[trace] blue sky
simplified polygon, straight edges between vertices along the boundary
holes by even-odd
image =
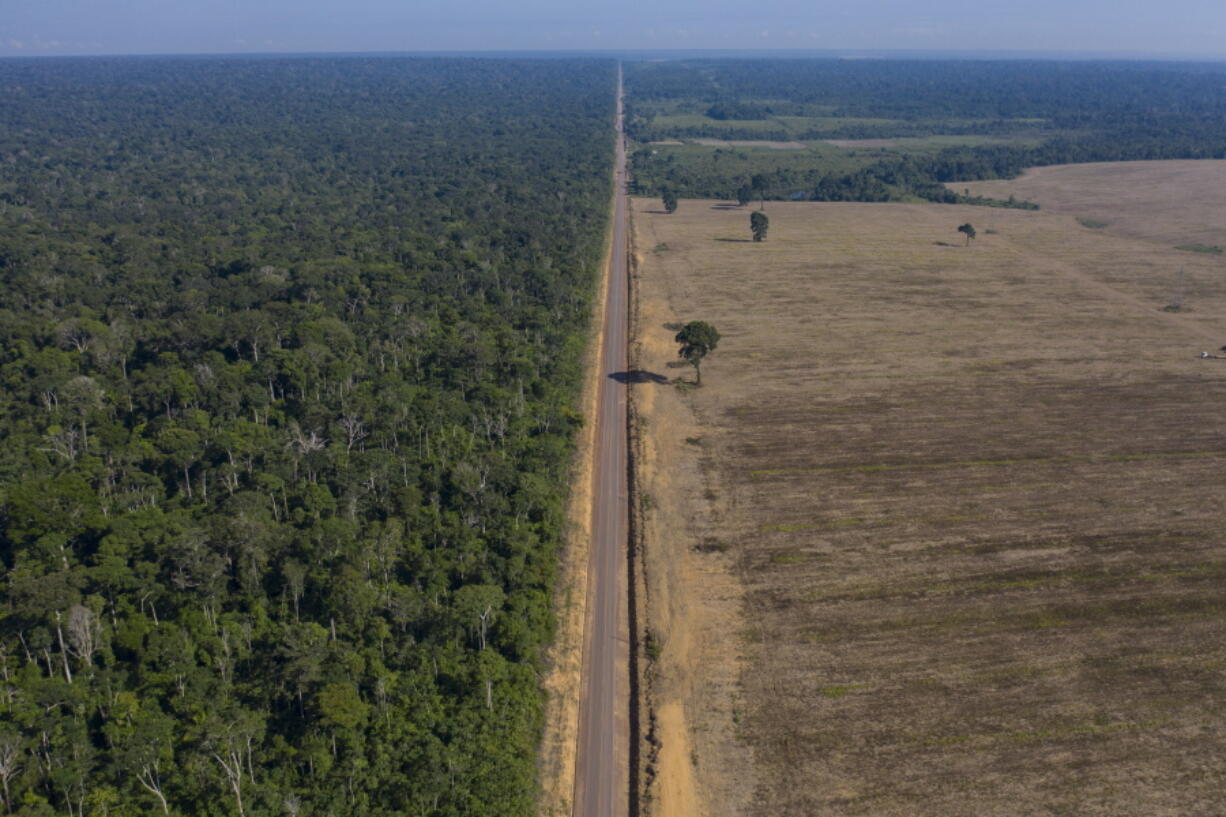
[[[842,0],[666,0],[594,3],[589,0],[63,0],[0,0],[0,56],[87,54],[467,50],[676,49],[689,48],[950,49],[1145,53],[1226,57],[1226,0]]]

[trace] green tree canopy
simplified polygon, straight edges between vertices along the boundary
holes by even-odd
[[[763,211],[754,211],[751,215],[750,224],[754,242],[763,242],[766,238],[769,227],[769,218]]]
[[[708,354],[716,349],[720,336],[719,332],[711,325],[703,321],[690,321],[675,335],[675,341],[681,344],[680,353],[681,357],[696,368],[697,384],[701,385],[701,362]]]
[[[525,817],[534,813],[535,752],[542,721],[541,652],[553,633],[553,597],[585,336],[604,248],[613,176],[614,61],[357,57],[344,59],[0,61],[0,347],[0,774],[0,814],[45,815],[455,815]]]

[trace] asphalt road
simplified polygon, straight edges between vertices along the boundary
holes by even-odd
[[[628,648],[625,582],[628,533],[627,436],[626,384],[611,376],[627,372],[628,310],[626,161],[623,128],[621,71],[619,66],[614,214],[601,354],[592,517],[592,536],[574,808],[574,817],[626,817],[628,808]]]

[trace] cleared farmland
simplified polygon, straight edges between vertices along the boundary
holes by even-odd
[[[1037,202],[1048,212],[1074,216],[1102,225],[1108,232],[1158,242],[1167,247],[1184,244],[1226,245],[1226,208],[1222,191],[1226,184],[1226,160],[1184,160],[1176,161],[1147,161],[1065,165],[1032,169],[1018,179],[949,184],[959,192],[968,187],[974,194],[1002,198],[1010,196]]]
[[[1226,342],[1226,266],[1218,256],[1175,251],[1167,235],[1145,240],[1084,228],[1071,215],[929,205],[769,204],[770,238],[749,243],[749,210],[685,200],[674,215],[659,214],[655,199],[636,203],[639,411],[652,706],[659,749],[648,756],[649,807],[659,814],[900,815],[1184,815],[1221,813],[1226,745],[1226,446],[1226,362],[1194,357]],[[673,325],[693,318],[713,322],[724,338],[704,366],[701,390],[664,384],[693,372],[676,366]],[[967,248],[955,227],[973,222],[980,236]],[[1162,311],[1177,297],[1184,311]]]

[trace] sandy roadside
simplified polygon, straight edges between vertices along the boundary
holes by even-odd
[[[737,692],[744,661],[737,638],[728,635],[745,629],[740,619],[742,590],[732,571],[731,557],[714,545],[727,502],[712,466],[719,443],[702,424],[687,390],[670,384],[675,379],[693,380],[691,368],[676,368],[675,324],[700,316],[684,314],[686,299],[666,277],[657,275],[646,257],[658,243],[646,218],[634,220],[632,368],[642,371],[632,388],[631,425],[634,440],[641,565],[640,592],[641,638],[644,644],[641,684],[645,744],[642,761],[643,817],[742,814],[751,794],[745,748],[736,737]],[[633,212],[653,203],[634,200]]]

